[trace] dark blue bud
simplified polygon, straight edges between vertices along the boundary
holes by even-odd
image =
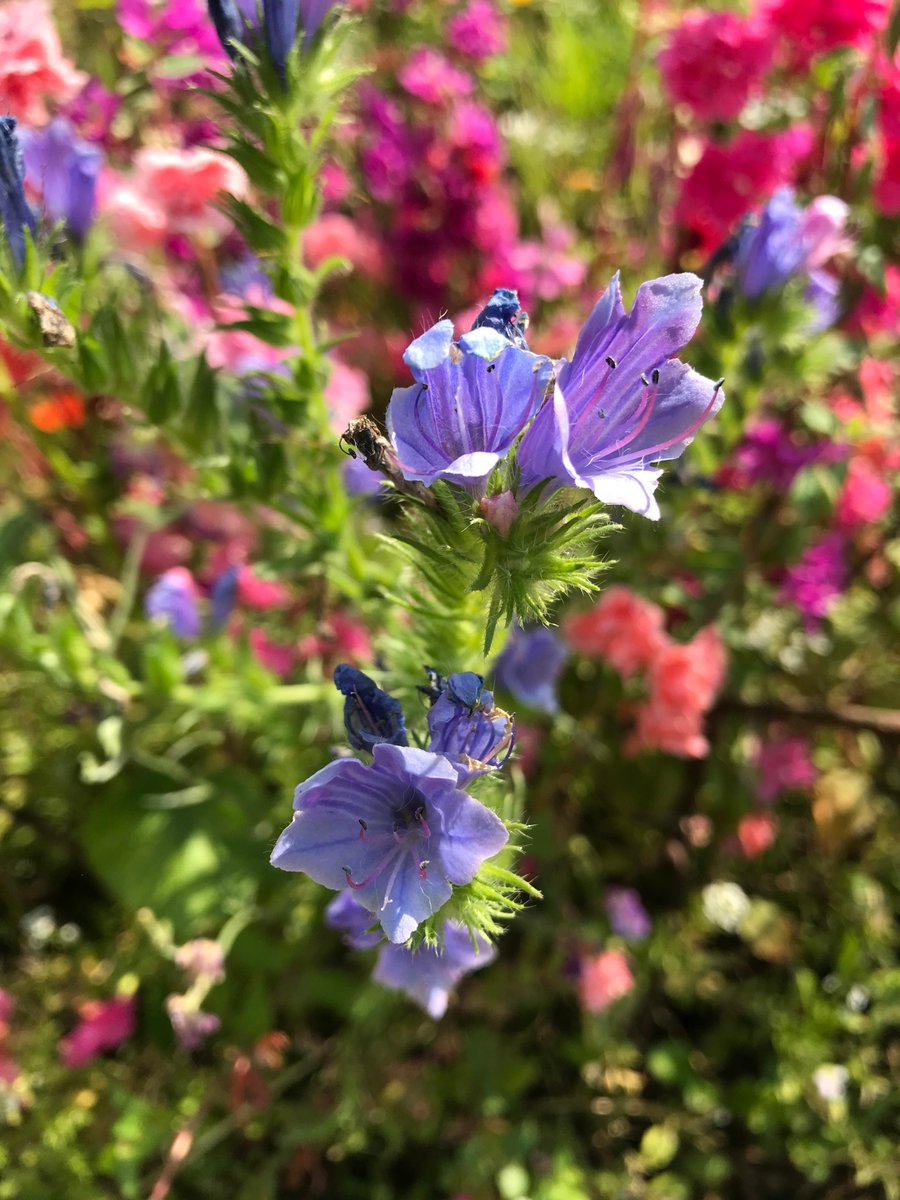
[[[483,698],[487,698],[489,704],[494,703],[490,692],[485,692],[483,687],[484,681],[483,677],[473,672],[449,674],[446,683],[446,691],[451,700],[462,707],[473,710],[482,706]]]
[[[404,715],[400,703],[381,689],[364,673],[347,664],[340,664],[334,670],[334,681],[337,688],[346,698],[344,708],[344,723],[350,745],[357,750],[372,750],[376,744],[387,743],[399,746],[408,746]]]
[[[263,0],[263,18],[266,43],[271,61],[282,80],[286,80],[286,68],[287,60],[297,40],[300,11],[300,0]]]
[[[521,349],[529,349],[524,335],[528,325],[528,315],[521,310],[518,295],[514,289],[497,288],[488,303],[477,316],[471,329],[487,327],[499,333],[514,345]]]
[[[214,628],[219,628],[225,625],[232,613],[236,604],[239,574],[239,569],[238,565],[232,565],[216,578],[211,589],[211,621]]]
[[[35,219],[25,199],[24,188],[24,165],[22,153],[16,133],[16,120],[11,117],[0,117],[0,220],[15,260],[21,266],[25,253],[24,228],[35,233]]]
[[[514,721],[509,714],[495,705],[492,692],[484,688],[483,677],[472,672],[449,674],[439,698],[429,713],[430,751],[447,756],[456,766],[460,784],[464,786],[471,778],[503,766],[512,751],[515,739]]]
[[[235,0],[208,0],[208,9],[211,20],[224,50],[234,61],[237,57],[235,43],[244,43],[245,23]]]

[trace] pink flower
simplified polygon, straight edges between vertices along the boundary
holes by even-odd
[[[49,118],[48,101],[54,106],[62,105],[73,99],[88,80],[88,76],[75,68],[64,55],[47,0],[8,0],[0,8],[0,112],[12,115],[26,125],[43,125]]]
[[[129,36],[151,43],[160,54],[160,60],[167,68],[156,82],[170,87],[179,85],[196,73],[192,66],[187,66],[186,71],[173,76],[172,67],[182,57],[186,62],[197,57],[209,59],[212,66],[221,66],[225,56],[203,0],[118,0],[118,18],[123,29]]]
[[[805,628],[813,632],[830,610],[834,602],[846,589],[848,580],[846,553],[847,539],[841,532],[831,532],[822,537],[804,551],[799,562],[788,568],[779,593],[781,600],[796,607],[803,617]]]
[[[374,655],[370,634],[366,627],[358,620],[346,613],[337,611],[330,614],[327,620],[333,644],[329,650],[336,659],[353,663],[372,663]]]
[[[212,208],[212,204],[222,192],[241,197],[246,193],[247,179],[242,169],[225,155],[202,148],[179,150],[144,148],[135,153],[134,173],[127,177],[108,174],[101,179],[99,206],[122,244],[131,249],[147,250],[159,245],[164,239],[178,236],[217,243],[231,227],[227,218]]]
[[[758,207],[782,184],[789,182],[794,176],[799,160],[808,157],[813,145],[812,131],[808,126],[799,125],[778,134],[766,134],[754,131],[743,131],[726,142],[708,142],[695,166],[683,183],[675,214],[678,223],[693,233],[702,249],[714,249],[721,243],[744,214]]]
[[[291,347],[276,347],[264,342],[248,331],[214,328],[198,339],[205,344],[209,365],[236,373],[273,369],[293,352]],[[212,314],[219,325],[227,325],[248,319],[247,305],[286,315],[293,314],[292,306],[277,297],[266,294],[259,284],[248,286],[245,297],[223,294],[217,297]]]
[[[600,1013],[607,1009],[614,1001],[628,994],[634,986],[634,980],[626,954],[616,950],[608,950],[582,959],[579,982],[579,994],[582,1007],[589,1013]]]
[[[587,274],[587,264],[584,260],[569,252],[574,242],[574,234],[568,227],[560,225],[547,228],[539,239],[519,242],[511,247],[507,257],[510,266],[517,276],[520,288],[529,296],[536,299],[551,300],[558,299],[564,292],[579,289]]]
[[[136,999],[133,995],[118,997],[105,1001],[95,1001],[84,1004],[80,1010],[81,1020],[74,1030],[59,1042],[59,1054],[65,1065],[71,1068],[82,1066],[106,1050],[114,1049],[134,1034],[136,1020]]]
[[[691,712],[705,713],[709,709],[724,680],[727,663],[726,650],[717,629],[711,625],[704,628],[687,644],[668,642],[662,646],[649,665],[648,681],[652,700],[656,706]]]
[[[0,1028],[7,1026],[15,1010],[16,1004],[15,999],[11,993],[5,989],[0,988]]]
[[[756,762],[757,779],[756,796],[761,803],[770,804],[785,790],[802,790],[811,786],[818,777],[818,773],[810,758],[810,748],[808,740],[802,737],[775,737],[763,742],[759,750]]]
[[[566,618],[562,628],[563,636],[573,650],[586,656],[599,658],[607,662],[626,679],[649,666],[668,640],[663,628],[664,618],[662,609],[623,586],[614,586],[605,591],[593,609]]]
[[[837,502],[836,514],[838,526],[845,531],[852,531],[880,519],[891,507],[893,492],[891,487],[868,457],[862,454],[856,454],[850,460],[846,477]]]
[[[758,812],[744,816],[739,822],[737,836],[741,849],[745,857],[749,859],[757,857],[770,847],[776,836],[778,829],[778,819],[770,813],[762,813]]]
[[[286,645],[273,642],[261,629],[255,628],[249,632],[249,646],[260,664],[272,673],[282,678],[289,676],[295,667],[297,659],[297,650],[293,644]]]
[[[337,357],[331,356],[331,374],[325,389],[325,396],[331,416],[332,429],[339,435],[347,428],[349,421],[358,416],[368,408],[371,400],[368,376],[364,371],[347,364]]]
[[[316,268],[331,257],[344,257],[363,276],[377,281],[383,279],[387,270],[382,246],[373,236],[360,228],[359,222],[339,213],[332,212],[323,214],[306,230],[304,240],[304,252],[309,265]]]
[[[635,713],[636,721],[635,728],[625,745],[625,751],[630,756],[646,750],[657,750],[680,757],[691,758],[704,758],[709,752],[709,744],[703,733],[703,714],[699,709],[673,706],[652,698],[637,706]]]
[[[815,197],[803,212],[799,233],[799,237],[806,248],[804,266],[807,271],[823,266],[837,254],[847,252],[853,248],[853,241],[845,233],[846,223],[850,213],[849,206],[836,196],[826,194]]]
[[[220,982],[225,978],[224,955],[220,944],[212,939],[200,938],[189,941],[176,949],[175,962],[188,976],[192,982],[202,977],[211,984]]]
[[[771,34],[764,21],[757,18],[742,18],[733,12],[689,12],[672,33],[658,60],[664,83],[671,99],[688,107],[696,117],[706,121],[735,119],[743,109],[751,95],[761,90],[763,78],[772,60],[774,46]]]
[[[854,315],[854,324],[858,326],[867,337],[872,338],[884,333],[893,334],[900,326],[900,266],[892,264],[885,267],[885,281],[884,294],[869,285],[863,293]]]
[[[763,11],[773,30],[782,36],[786,57],[798,68],[806,67],[816,57],[834,50],[850,47],[864,48],[872,43],[874,37],[886,28],[890,7],[890,0],[775,0]]]
[[[262,611],[284,607],[288,602],[290,594],[285,585],[276,580],[265,579],[255,574],[251,568],[242,564],[238,570],[238,595],[240,602],[250,608]]]
[[[895,362],[868,357],[862,360],[859,369],[859,378],[864,400],[866,414],[872,425],[888,425],[893,421],[895,413],[895,400],[898,371]],[[896,327],[900,329],[900,321]]]
[[[472,79],[453,65],[439,52],[427,46],[415,50],[398,74],[399,83],[408,93],[428,104],[439,106],[471,93],[474,86]]]
[[[447,28],[448,41],[460,53],[479,62],[503,52],[506,47],[506,37],[504,23],[495,6],[488,0],[470,0],[469,4],[449,21]]]
[[[220,1029],[221,1021],[217,1015],[203,1011],[183,995],[169,995],[164,1003],[179,1045],[182,1049],[189,1052],[198,1049],[206,1039]]]

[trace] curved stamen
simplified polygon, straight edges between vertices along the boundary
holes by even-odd
[[[626,463],[632,460],[646,459],[649,455],[667,449],[686,438],[692,437],[700,428],[706,420],[715,404],[724,379],[715,383],[711,398],[705,408],[689,427],[668,440],[649,447],[643,448],[638,452],[620,458],[619,463]]]
[[[352,873],[351,868],[345,866],[342,869],[345,875],[346,881],[349,887],[355,890],[364,888],[373,882],[382,872],[392,859],[401,857],[396,847],[393,847],[384,858],[382,858],[369,875],[360,881],[354,881],[351,877]]]

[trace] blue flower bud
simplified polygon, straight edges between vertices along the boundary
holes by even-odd
[[[24,163],[29,181],[42,191],[42,208],[51,222],[64,221],[70,234],[81,241],[86,236],[94,220],[98,177],[103,161],[102,151],[78,137],[72,125],[64,118],[57,118],[41,132],[26,131],[22,137]]]
[[[246,26],[235,0],[208,0],[208,9],[210,17],[223,48],[228,55],[234,61],[237,57],[235,43],[243,43]]]
[[[234,609],[237,597],[239,570],[238,566],[232,565],[216,578],[212,586],[210,597],[211,603],[211,620],[213,627],[218,628],[224,626],[230,617]]]
[[[506,288],[497,288],[488,303],[476,317],[472,327],[473,330],[486,327],[494,330],[520,349],[527,350],[528,346],[524,335],[528,325],[528,314],[521,310],[518,294],[515,290]]]
[[[0,117],[0,220],[14,258],[19,265],[23,263],[25,251],[24,229],[28,228],[32,234],[36,231],[34,217],[25,199],[24,188],[24,166],[21,148],[16,133],[16,120],[11,117]]]
[[[408,745],[404,714],[398,701],[377,687],[373,680],[357,669],[347,664],[340,664],[334,670],[334,681],[337,688],[346,698],[344,708],[344,723],[350,745],[354,749],[371,751],[377,744],[386,743],[404,747]]]
[[[263,14],[266,43],[271,60],[282,80],[286,79],[286,65],[288,57],[297,39],[300,10],[300,0],[263,0]]]

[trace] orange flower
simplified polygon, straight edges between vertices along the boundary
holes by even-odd
[[[54,433],[64,428],[80,428],[85,422],[86,417],[84,401],[76,392],[60,392],[33,405],[30,409],[28,415],[31,422],[37,429],[45,433]]]

